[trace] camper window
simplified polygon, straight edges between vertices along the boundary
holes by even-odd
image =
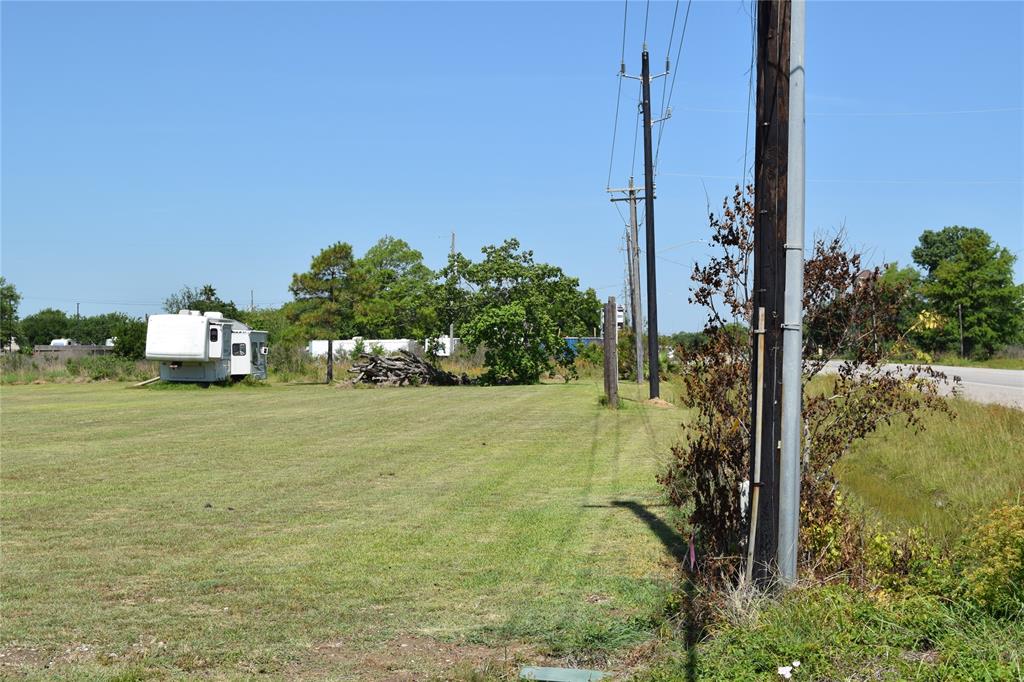
[[[232,346],[232,355],[237,356],[246,356],[246,348],[247,344],[243,343],[233,343]]]
[[[215,343],[218,339],[218,327],[210,327],[210,341]]]

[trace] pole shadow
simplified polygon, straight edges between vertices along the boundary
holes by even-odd
[[[689,545],[680,534],[650,510],[651,506],[668,506],[666,505],[645,505],[635,501],[625,500],[613,500],[607,505],[583,505],[588,508],[618,508],[628,510],[647,525],[670,554],[683,568],[689,560]],[[686,647],[685,678],[688,682],[697,681],[697,647],[703,636],[703,632],[696,609],[696,586],[688,577],[684,577],[681,584],[684,604],[682,614],[684,642]]]

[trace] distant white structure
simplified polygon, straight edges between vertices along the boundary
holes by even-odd
[[[59,338],[55,339],[52,339],[49,345],[52,346],[60,346],[58,347],[77,345],[76,341],[72,339],[68,338]]]
[[[243,323],[223,317],[221,313],[212,311],[202,314],[198,311],[183,310],[176,314],[150,315],[147,328],[146,358],[160,361],[160,376],[162,380],[184,382],[214,382],[251,376],[264,380],[267,375],[267,355],[269,351],[266,331],[253,330]]]
[[[450,357],[459,344],[459,337],[451,338],[446,335],[432,339],[428,339],[423,342],[411,339],[367,339],[360,337],[354,337],[350,339],[333,340],[333,351],[336,356],[340,354],[351,354],[361,341],[364,352],[371,353],[375,348],[379,348],[386,354],[392,354],[402,351],[418,354],[422,353],[433,346],[434,354],[441,357]],[[313,357],[326,357],[328,350],[328,340],[311,340],[307,346],[307,354]]]
[[[355,337],[351,339],[333,340],[333,351],[336,356],[341,353],[351,354],[356,348],[360,341],[365,352],[370,353],[375,347],[379,347],[385,353],[396,353],[400,351],[406,351],[412,353],[422,352],[422,347],[417,341],[410,339],[364,339],[360,337]],[[311,340],[307,347],[307,353],[312,357],[326,357],[328,350],[328,340]]]
[[[451,357],[460,344],[460,339],[457,337],[451,337],[445,335],[432,339],[427,339],[424,346],[429,349],[432,348],[435,355],[439,357]]]

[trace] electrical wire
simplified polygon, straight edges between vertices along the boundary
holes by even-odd
[[[622,80],[622,68],[624,64],[628,10],[628,0],[625,0],[624,5],[622,41],[620,60],[620,71],[618,77],[618,81],[616,103],[615,114],[613,126],[613,134],[610,157],[607,183],[605,188],[610,188],[617,134],[617,127],[621,102]]]
[[[688,0],[687,7],[678,45],[676,50],[675,67],[672,71],[667,100],[663,98],[661,113],[662,120],[659,125],[658,137],[653,166],[656,175],[664,125],[667,108],[670,107],[677,75],[679,70],[680,56],[688,24],[688,20],[692,4],[692,0]],[[673,22],[673,35],[674,33],[675,19]],[[668,50],[671,51],[671,41]]]
[[[752,105],[756,48],[756,4],[751,0],[751,10],[750,14],[751,22],[751,55],[748,73],[748,92],[745,123],[744,151],[740,185],[743,190],[746,190],[748,173],[747,161],[749,152],[750,122],[750,114]]]
[[[644,26],[643,43],[646,47],[647,39],[647,34],[649,14],[650,4],[650,0],[647,0],[646,5]]]
[[[666,66],[669,67],[670,62],[671,52],[677,19],[680,0],[676,0],[673,14],[673,18],[666,50]],[[666,97],[668,86],[667,79],[662,78],[662,93],[660,111],[662,112],[661,117],[663,119],[666,109]],[[661,120],[659,123],[658,138],[658,146],[660,149],[660,143],[665,121]],[[657,153],[654,158],[657,159]]]

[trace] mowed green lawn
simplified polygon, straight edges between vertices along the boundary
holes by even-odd
[[[654,477],[679,434],[684,412],[629,403],[617,413],[598,406],[599,386],[578,384],[500,388],[463,387],[353,390],[311,385],[199,390],[129,389],[122,384],[4,386],[1,395],[2,632],[0,674],[105,678],[118,673],[229,678],[248,676],[419,679],[495,658],[591,657],[609,651],[609,664],[651,635],[652,619],[671,580],[673,564],[657,523],[665,516]]]

